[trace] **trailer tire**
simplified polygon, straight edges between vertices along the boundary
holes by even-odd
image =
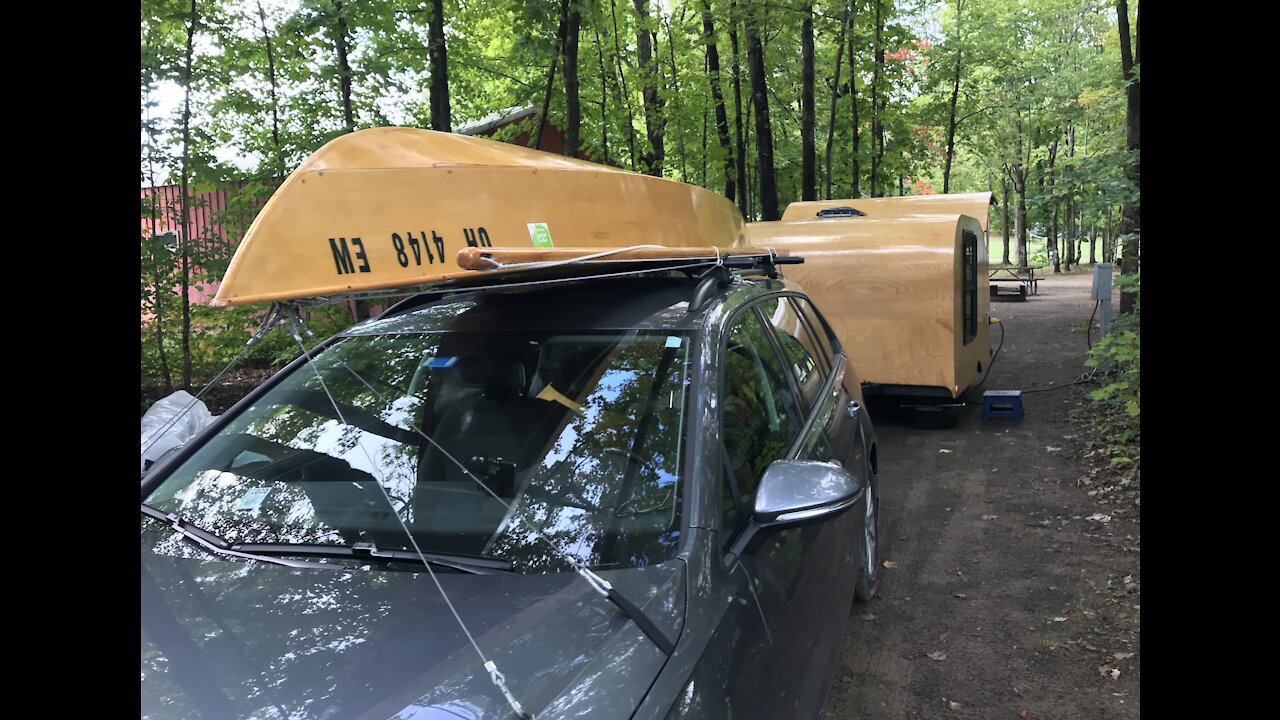
[[[908,408],[905,420],[908,426],[919,429],[947,429],[955,426],[960,421],[960,408],[947,406],[914,406]]]

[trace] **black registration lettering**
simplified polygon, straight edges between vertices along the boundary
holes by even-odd
[[[477,228],[463,228],[464,237],[468,247],[492,247],[491,243],[487,230],[482,226]]]
[[[422,263],[422,245],[418,237],[414,236],[411,232],[408,235],[408,241],[414,257],[415,264],[419,267]]]
[[[432,241],[436,249],[437,255],[442,263],[445,261],[445,256],[444,239],[433,230],[432,233]]]
[[[351,238],[351,243],[359,249],[354,253],[354,257],[362,262],[359,268],[359,272],[368,274],[371,270],[365,251],[363,244],[362,239],[358,237]]]
[[[422,244],[427,260],[428,264],[434,264],[436,259],[433,254],[427,238],[427,234],[425,230],[419,230],[422,237]],[[441,256],[441,260],[443,260],[443,256]]]
[[[345,238],[329,238],[329,243],[338,275],[354,273],[355,269],[350,251]]]

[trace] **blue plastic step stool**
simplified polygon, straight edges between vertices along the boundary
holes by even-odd
[[[1024,412],[1022,400],[1022,390],[988,390],[983,393],[983,422],[987,421],[993,418],[1009,418],[1021,423],[1024,418]]]

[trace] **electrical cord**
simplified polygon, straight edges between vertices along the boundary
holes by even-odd
[[[1002,322],[997,321],[997,324],[1000,328],[1001,333],[1000,340],[998,344],[996,352],[992,355],[982,379],[977,384],[973,386],[973,390],[977,390],[981,385],[985,383],[1002,349],[1005,338],[1005,333],[1004,326]]]
[[[1090,383],[1094,381],[1097,371],[1093,370],[1079,376],[1071,382],[1050,387],[1027,390],[1022,390],[1023,394],[1054,391],[1075,385]],[[991,360],[983,377],[979,382],[971,387],[970,392],[978,390],[986,381],[989,376],[996,359],[999,355],[1005,339],[1004,326],[1002,322],[997,321],[1001,331],[1001,336],[996,351],[992,356]],[[1091,351],[1091,332],[1095,315],[1101,301],[1096,301],[1090,317],[1086,335],[1087,343]],[[966,401],[965,405],[981,405],[981,402]]]
[[[1087,345],[1090,351],[1092,350],[1091,337],[1093,326],[1093,321],[1099,306],[1100,306],[1100,300],[1096,300],[1095,304],[1086,328],[1086,337]]]

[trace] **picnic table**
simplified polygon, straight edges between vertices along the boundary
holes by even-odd
[[[1024,283],[1029,286],[1031,294],[1037,294],[1037,281],[1036,270],[1041,269],[1045,266],[1030,266],[998,265],[989,267],[989,281],[994,282],[1015,282]]]

